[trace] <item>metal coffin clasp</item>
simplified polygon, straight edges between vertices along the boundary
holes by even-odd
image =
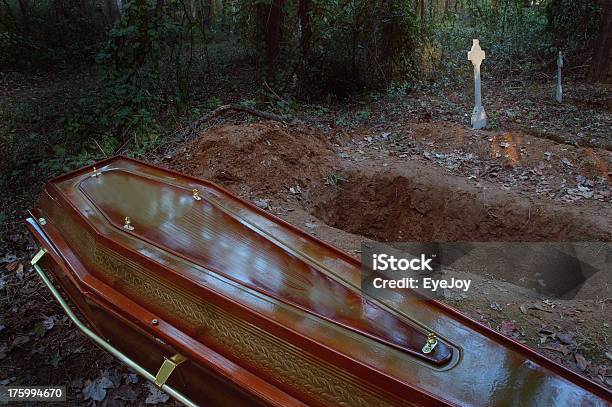
[[[133,231],[134,230],[134,226],[131,223],[130,217],[125,217],[123,228],[129,231]]]
[[[422,350],[423,353],[426,354],[433,352],[438,343],[437,340],[435,333],[432,332],[428,334],[427,341],[423,347]]]

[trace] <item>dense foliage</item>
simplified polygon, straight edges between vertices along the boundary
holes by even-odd
[[[105,39],[110,21],[101,4],[68,0],[6,1],[0,3],[0,67],[10,67],[21,70],[40,70],[62,63],[86,62],[91,63],[101,44]]]
[[[97,62],[101,70],[103,87],[101,125],[108,128],[115,134],[133,133],[138,143],[153,142],[157,136],[156,127],[157,121],[154,115],[161,115],[159,107],[173,106],[178,112],[188,103],[189,89],[189,78],[192,55],[194,22],[191,13],[183,11],[181,2],[174,0],[162,2],[127,1],[122,17],[109,32],[109,39],[97,56]]]
[[[602,2],[585,0],[547,0],[538,2],[511,0],[151,0],[5,0],[0,5],[0,65],[14,69],[47,69],[67,64],[73,66],[75,61],[98,64],[110,98],[119,102],[108,120],[114,133],[121,132],[134,120],[126,118],[136,113],[140,122],[151,122],[143,110],[153,113],[149,106],[158,102],[183,110],[188,101],[193,55],[204,55],[210,46],[231,36],[236,39],[236,48],[245,47],[260,77],[281,91],[303,96],[318,93],[348,94],[367,88],[380,88],[393,83],[411,82],[441,68],[445,73],[464,62],[456,57],[469,45],[471,37],[479,37],[497,63],[515,71],[537,68],[559,48],[569,54],[591,50],[592,40],[597,36]]]
[[[13,101],[8,97],[0,108],[2,146],[8,158],[1,163],[15,177],[26,171],[58,172],[101,156],[113,154],[129,145],[131,152],[143,151],[158,142],[164,128],[172,128],[183,118],[189,119],[223,103],[224,94],[205,94],[210,80],[231,88],[236,86],[232,77],[237,66],[246,67],[254,92],[244,98],[247,104],[265,103],[265,108],[287,112],[297,103],[313,103],[388,88],[407,90],[429,82],[440,86],[469,76],[465,55],[472,38],[479,38],[487,52],[487,63],[507,78],[553,70],[557,49],[562,49],[568,59],[588,56],[600,25],[601,2],[584,0],[346,0],[4,0],[0,1],[0,63],[3,72],[37,73],[79,78],[77,84],[67,79],[59,101],[51,103],[37,98]],[[27,166],[23,155],[40,158],[34,166]]]
[[[601,18],[602,6],[602,2],[590,0],[551,0],[546,3],[545,9],[546,21],[546,29],[553,39],[554,44],[561,48],[576,51],[588,51],[591,47],[598,33]]]
[[[330,1],[316,0],[289,0],[285,2],[253,0],[240,1],[239,13],[244,33],[248,38],[262,71],[269,79],[279,83],[283,90],[297,90],[303,95],[318,92],[342,94],[367,87],[372,88],[381,87],[400,79],[410,65],[415,42],[415,16],[410,2],[403,1],[371,0]],[[278,27],[265,23],[275,16],[279,19]],[[283,8],[282,16],[275,13],[280,3]]]

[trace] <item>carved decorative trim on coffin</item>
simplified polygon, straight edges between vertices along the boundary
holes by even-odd
[[[94,259],[96,268],[105,273],[106,277],[114,281],[117,287],[146,300],[150,305],[168,310],[168,314],[181,318],[198,327],[205,333],[205,338],[240,360],[248,363],[252,369],[263,371],[272,378],[313,400],[318,404],[331,406],[372,407],[415,406],[415,404],[399,398],[346,373],[323,360],[309,354],[253,325],[234,317],[220,308],[197,297],[190,295],[166,282],[162,282],[160,278],[147,270],[138,263],[119,256],[115,251],[96,243],[95,238],[82,229],[75,229],[69,217],[56,214],[55,222],[65,235],[71,246],[75,246],[82,255],[82,260]]]

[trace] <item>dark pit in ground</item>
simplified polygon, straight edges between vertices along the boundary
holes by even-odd
[[[308,194],[307,205],[309,212],[330,226],[380,242],[400,242],[409,241],[432,242],[564,242],[609,241],[611,228],[608,208],[597,211],[592,208],[569,207],[544,201],[534,202],[512,191],[506,191],[493,184],[479,186],[463,178],[446,174],[442,177],[437,168],[426,168],[414,163],[404,163],[400,165],[379,168],[367,165],[352,165],[344,169],[343,175],[346,180],[334,185],[328,185]],[[600,272],[583,275],[578,266],[570,271],[549,272],[548,280],[560,279],[580,283],[575,289],[565,292],[541,291],[553,297],[566,298],[596,298],[612,291],[609,286],[609,273]],[[533,288],[538,276],[487,267],[483,270],[470,269],[461,271],[478,274],[484,274],[521,286]]]
[[[346,181],[330,186],[326,186],[310,194],[308,205],[311,213],[331,226],[378,241],[593,241],[610,241],[612,229],[608,207],[599,211],[592,207],[586,208],[562,206],[557,203],[544,201],[535,203],[511,191],[506,191],[493,184],[480,187],[462,177],[439,174],[441,170],[423,167],[416,163],[408,163],[381,169],[363,165],[352,166],[343,172]]]

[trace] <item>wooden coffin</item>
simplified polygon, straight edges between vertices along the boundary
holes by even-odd
[[[154,374],[165,359],[180,353],[187,360],[175,368],[167,382],[195,402],[203,405],[340,406],[484,405],[498,406],[609,405],[611,392],[438,302],[422,300],[417,294],[406,290],[385,305],[361,292],[359,261],[276,218],[214,184],[123,157],[116,157],[47,182],[38,208],[32,210],[28,228],[47,253],[38,264],[50,274],[99,336]],[[422,349],[432,331],[437,335],[437,347],[426,355]]]

